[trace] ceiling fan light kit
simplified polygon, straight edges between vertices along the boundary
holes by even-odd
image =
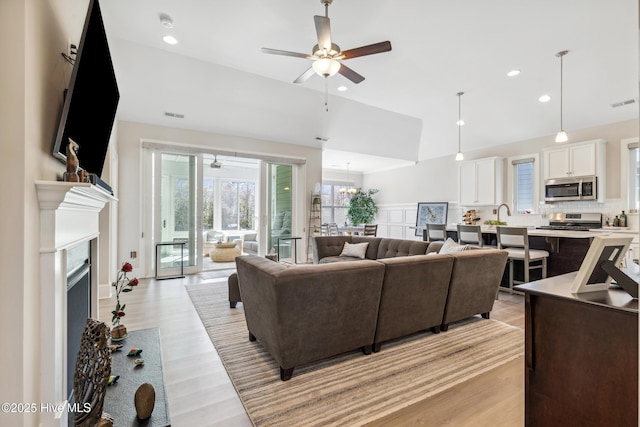
[[[568,137],[566,133],[563,128],[563,57],[570,51],[565,50],[557,53],[556,56],[560,58],[560,130],[557,134],[555,138],[555,143],[563,143],[568,141]]]
[[[318,43],[313,47],[311,55],[301,53],[275,49],[266,48],[262,48],[263,53],[295,57],[307,59],[313,61],[312,66],[295,80],[294,83],[302,83],[309,79],[314,74],[327,78],[339,73],[355,84],[362,82],[365,78],[361,75],[345,65],[341,61],[363,56],[386,52],[391,50],[391,43],[388,41],[378,43],[344,51],[336,44],[331,39],[330,20],[328,16],[328,7],[334,0],[320,0],[325,7],[325,16],[316,15],[314,18]]]
[[[313,62],[312,67],[316,74],[325,77],[330,77],[334,75],[338,72],[342,65],[337,61],[328,57],[319,59]]]

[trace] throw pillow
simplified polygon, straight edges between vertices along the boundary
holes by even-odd
[[[439,252],[439,254],[445,254],[454,253],[466,250],[469,248],[469,245],[460,245],[456,243],[453,239],[449,238],[448,238],[442,246]]]
[[[351,244],[345,241],[343,249],[340,256],[355,257],[355,258],[364,259],[369,242],[359,243],[355,244]]]

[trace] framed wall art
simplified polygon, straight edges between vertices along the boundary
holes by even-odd
[[[417,212],[415,236],[422,236],[423,230],[426,226],[426,224],[447,224],[448,202],[419,202]]]

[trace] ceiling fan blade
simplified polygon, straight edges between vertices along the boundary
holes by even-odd
[[[341,64],[339,71],[338,69],[338,73],[339,73],[356,84],[362,82],[365,78],[361,75],[353,70],[342,63]]]
[[[310,55],[301,53],[282,50],[266,48],[262,48],[262,52],[264,53],[278,55],[297,57],[304,58],[309,58],[309,56]]]
[[[315,74],[313,67],[311,67],[307,70],[295,80],[294,79],[294,83],[303,83],[309,79],[309,78]]]
[[[383,42],[377,43],[348,50],[341,52],[344,60],[353,58],[380,53],[392,50],[390,41],[385,41]]]
[[[326,51],[330,51],[331,49],[330,20],[328,17],[315,15],[314,19],[318,40],[318,46],[322,49],[326,49]]]

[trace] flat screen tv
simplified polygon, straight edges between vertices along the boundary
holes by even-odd
[[[119,92],[98,0],[91,0],[89,6],[70,81],[70,86],[67,92],[53,150],[54,157],[66,162],[66,149],[70,137],[79,145],[78,156],[80,167],[88,173],[93,173],[101,177],[119,99]]]

